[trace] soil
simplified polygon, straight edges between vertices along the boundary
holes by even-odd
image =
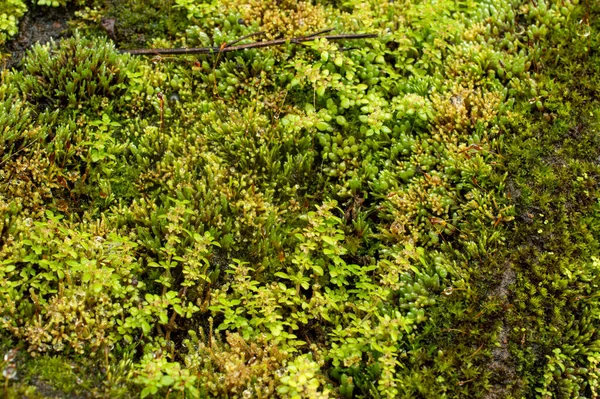
[[[75,11],[75,7],[37,7],[33,5],[26,15],[21,19],[19,33],[15,38],[7,43],[6,48],[12,56],[4,66],[0,66],[0,69],[17,67],[23,57],[24,53],[36,43],[44,44],[52,40],[56,41],[63,37],[69,30],[67,22],[72,19]]]

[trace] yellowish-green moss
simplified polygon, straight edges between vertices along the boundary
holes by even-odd
[[[122,2],[87,2],[75,13],[73,37],[31,49],[16,70],[2,71],[0,88],[0,350],[7,355],[1,363],[7,397],[162,397],[166,396],[251,398],[578,397],[595,397],[598,387],[598,241],[598,91],[598,6],[573,0],[429,1],[313,1],[177,0],[172,2],[127,0]],[[321,39],[310,43],[211,56],[137,59],[119,53],[101,28],[102,18],[115,18],[116,47],[215,46],[260,30],[272,37],[305,35],[334,26],[337,32],[378,32],[377,39],[331,43]]]

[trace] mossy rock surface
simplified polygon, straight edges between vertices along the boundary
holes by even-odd
[[[18,398],[92,397],[355,398],[594,398],[599,393],[600,336],[600,141],[600,8],[596,3],[575,0],[421,1],[314,1],[216,0],[31,2],[11,0],[0,8],[0,188],[0,349],[4,396]],[[330,28],[336,33],[376,33],[376,38],[337,42],[326,40],[208,55],[134,57],[121,50],[137,48],[222,47],[242,37],[243,42],[276,38],[308,35]],[[53,38],[45,43],[32,44],[33,37]]]

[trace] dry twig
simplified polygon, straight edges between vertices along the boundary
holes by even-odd
[[[126,53],[134,55],[170,55],[193,54],[217,54],[238,51],[255,48],[261,48],[282,45],[288,43],[299,44],[305,42],[313,41],[317,39],[322,38],[332,41],[360,39],[373,38],[377,37],[377,34],[347,34],[320,36],[321,34],[330,32],[333,29],[328,29],[307,36],[292,38],[279,39],[268,41],[255,42],[247,44],[237,45],[233,45],[246,38],[264,33],[260,32],[246,36],[231,43],[225,43],[219,47],[185,48],[140,49],[121,50],[122,53]]]

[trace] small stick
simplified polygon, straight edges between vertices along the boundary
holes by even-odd
[[[248,38],[256,36],[260,36],[265,35],[265,32],[261,31],[259,32],[251,33],[233,41],[226,44],[223,48],[230,47]]]
[[[316,37],[316,36],[331,32],[335,29],[334,28],[330,28],[308,35],[303,37],[309,38]]]
[[[319,38],[323,38],[329,41],[347,40],[375,38],[379,35],[375,34],[345,34],[325,36],[313,36],[319,34],[317,33],[311,36],[292,38],[250,43],[234,46],[227,45],[223,47],[185,48],[140,49],[121,50],[121,53],[127,53],[133,55],[170,55],[193,54],[204,54],[208,55],[239,51],[254,48],[261,48],[282,45],[288,43],[300,44],[298,43],[313,41]]]

